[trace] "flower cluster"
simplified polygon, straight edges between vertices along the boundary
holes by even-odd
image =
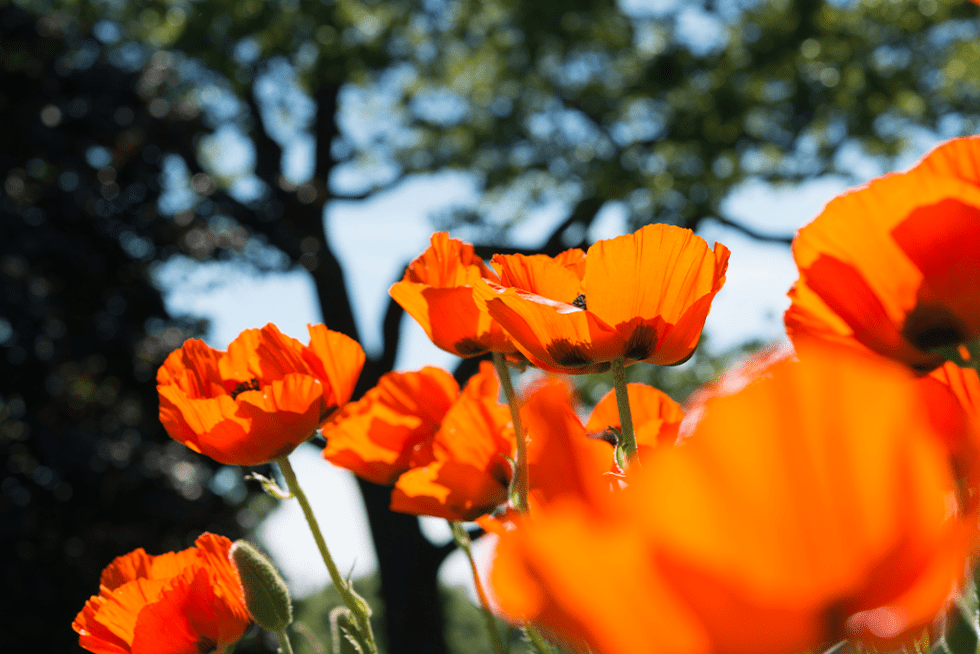
[[[457,523],[474,520],[499,538],[490,581],[496,608],[544,651],[544,639],[578,653],[783,654],[819,650],[848,639],[859,648],[898,649],[940,640],[980,547],[980,212],[980,138],[960,138],[940,146],[908,172],[883,177],[834,199],[794,240],[793,251],[800,273],[784,320],[793,345],[759,354],[694,394],[684,409],[656,387],[626,383],[625,367],[637,363],[679,365],[693,354],[713,299],[725,282],[729,250],[675,226],[657,225],[556,255],[495,254],[486,264],[473,246],[439,232],[389,292],[440,347],[462,357],[490,357],[462,387],[448,371],[435,368],[384,374],[375,386],[351,402],[365,357],[358,343],[321,325],[311,326],[309,346],[282,335],[273,325],[246,331],[222,353],[192,339],[170,356],[158,373],[161,420],[172,438],[222,463],[247,466],[276,462],[289,488],[261,479],[271,494],[300,501],[346,610],[346,636],[362,652],[377,652],[365,603],[338,572],[288,460],[289,453],[318,433],[324,440],[323,458],[375,484],[392,487],[391,510],[449,519],[458,544],[469,556],[469,536]],[[167,652],[223,651],[240,637],[258,610],[245,605],[262,594],[230,561],[228,539],[205,533],[190,550],[153,557],[140,550],[115,560],[73,625],[85,649],[113,654],[164,651],[154,634],[172,633]],[[561,374],[581,375],[611,371],[613,387],[585,421],[573,387]],[[292,611],[278,605],[263,613],[283,641]],[[515,393],[510,368],[530,365],[542,371]],[[498,653],[503,651],[492,620],[487,625]],[[492,604],[475,578],[485,610]]]

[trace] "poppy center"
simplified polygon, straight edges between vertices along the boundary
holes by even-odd
[[[215,651],[217,648],[217,642],[207,637],[203,637],[196,643],[199,654],[208,654]]]
[[[928,351],[934,348],[949,345],[956,345],[966,340],[967,336],[966,330],[959,319],[948,309],[944,306],[932,304],[919,304],[908,314],[903,325],[902,334],[908,341],[921,350]]]
[[[253,378],[246,382],[239,382],[230,393],[232,399],[236,399],[243,392],[251,390],[260,390],[260,384],[257,378]]]
[[[586,295],[584,294],[580,294],[573,300],[572,305],[583,310],[587,310]]]
[[[590,432],[586,434],[589,439],[603,441],[609,443],[611,446],[616,447],[619,441],[619,433],[613,426],[608,426],[600,431],[594,432]]]

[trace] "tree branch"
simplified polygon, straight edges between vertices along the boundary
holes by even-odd
[[[757,231],[742,224],[732,220],[719,216],[709,216],[704,220],[713,220],[725,226],[733,229],[751,238],[760,242],[790,245],[793,240],[793,236],[770,234]]]

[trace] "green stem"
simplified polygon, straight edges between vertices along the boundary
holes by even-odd
[[[497,352],[492,352],[494,366],[504,391],[505,397],[509,406],[516,439],[517,451],[515,478],[516,497],[515,502],[516,510],[525,514],[528,510],[528,499],[529,486],[526,443],[519,408],[504,354]]]
[[[490,609],[488,600],[481,583],[471,548],[471,540],[468,534],[458,522],[448,521],[456,543],[465,553],[469,562],[478,598],[480,602],[485,623],[494,651],[498,654],[503,654],[507,653],[496,626],[494,617]]]
[[[280,645],[280,650],[281,654],[294,654],[288,637],[284,629],[282,632],[276,632],[277,637]]]
[[[623,359],[615,359],[610,362],[621,426],[622,448],[626,456],[626,461],[630,464],[634,463],[637,449],[636,441],[628,395],[628,389]]]
[[[523,631],[529,642],[537,654],[554,654],[554,650],[546,640],[534,629],[528,625],[523,627]]]
[[[288,458],[284,456],[276,460],[281,470],[289,490],[299,502],[303,512],[334,585],[344,602],[351,611],[354,618],[354,622],[370,654],[377,654],[377,648],[370,623],[370,610],[365,600],[358,595],[341,575],[330,553],[307,498],[300,486]]]

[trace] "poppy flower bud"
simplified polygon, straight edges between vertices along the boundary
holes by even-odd
[[[237,569],[243,585],[246,606],[254,619],[262,628],[275,633],[281,633],[292,621],[292,609],[290,595],[285,582],[270,560],[251,544],[243,540],[237,540],[232,545],[229,556]]]

